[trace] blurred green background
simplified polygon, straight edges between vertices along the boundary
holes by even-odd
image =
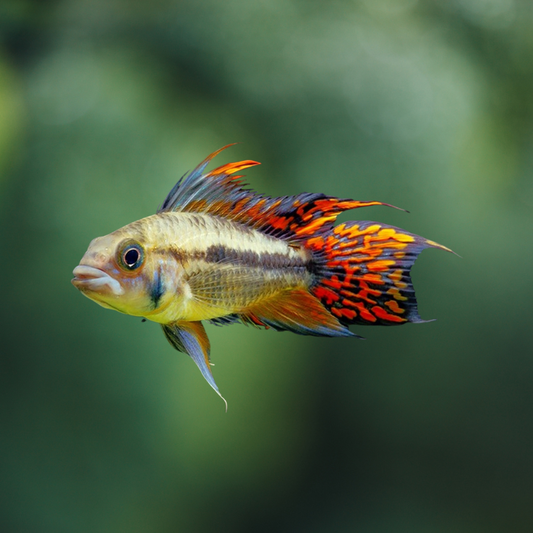
[[[184,532],[530,532],[533,526],[533,344],[531,332],[533,243],[533,3],[529,0],[302,0],[58,1],[2,0],[0,7],[0,252],[2,263],[0,406],[0,527],[1,533]],[[237,326],[209,329],[217,383],[229,403],[228,413],[187,356],[173,351],[157,325],[101,309],[70,286],[71,274],[91,239],[154,212],[176,180],[214,150],[230,142],[242,142],[217,158],[216,164],[250,158],[264,163],[246,174],[254,189],[270,195],[321,192],[336,196],[390,202],[412,213],[372,207],[343,216],[392,223],[453,248],[463,259],[434,249],[421,254],[413,273],[422,316],[437,322],[401,328],[354,328],[369,340],[313,338]]]

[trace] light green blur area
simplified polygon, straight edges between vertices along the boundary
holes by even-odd
[[[530,0],[339,0],[332,2],[293,0],[195,0],[142,2],[70,0],[44,2],[11,0],[0,3],[0,256],[2,263],[0,386],[0,530],[4,533],[146,533],[205,532],[518,533],[531,531],[533,520],[533,342],[531,332],[533,242],[533,10]],[[106,310],[83,297],[70,283],[72,272],[92,239],[154,212],[177,179],[217,148],[236,141],[214,164],[253,158],[263,164],[245,172],[253,189],[274,196],[308,191],[361,200],[379,200],[410,210],[410,214],[382,207],[349,212],[342,219],[378,220],[425,236],[455,250],[462,258],[437,250],[424,251],[413,270],[421,317],[438,321],[398,328],[352,328],[368,340],[312,338],[236,325],[220,328],[208,326],[216,382],[229,404],[228,413],[187,356],[171,349],[158,325]]]

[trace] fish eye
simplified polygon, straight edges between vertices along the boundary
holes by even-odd
[[[119,246],[118,262],[120,266],[127,270],[133,271],[139,268],[143,264],[144,258],[144,251],[141,245],[135,242],[128,241]]]

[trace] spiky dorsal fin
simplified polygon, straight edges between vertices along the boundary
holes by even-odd
[[[297,241],[304,241],[313,236],[329,231],[338,215],[345,210],[369,206],[382,205],[393,207],[389,204],[375,201],[365,202],[330,197],[320,193],[303,193],[298,195],[273,198],[259,194],[247,188],[236,173],[244,169],[260,164],[256,161],[248,160],[226,164],[204,174],[207,165],[219,152],[232,145],[228,145],[211,154],[190,173],[182,177],[170,192],[158,212],[177,211],[207,213],[239,222],[271,236]]]
[[[211,212],[215,206],[224,200],[228,201],[233,195],[244,191],[240,180],[241,177],[234,174],[246,168],[261,164],[258,162],[249,160],[232,163],[221,166],[208,173],[204,174],[205,169],[212,159],[222,151],[236,143],[225,146],[209,155],[191,172],[183,176],[170,191],[162,205],[157,212],[176,211],[192,211]],[[252,195],[251,191],[245,191]]]

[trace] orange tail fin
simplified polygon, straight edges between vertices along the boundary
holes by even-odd
[[[418,314],[415,294],[410,275],[411,268],[420,252],[425,248],[434,247],[452,251],[434,242],[395,227],[375,222],[361,221],[340,224],[327,233],[312,237],[305,242],[305,246],[312,250],[317,263],[317,282],[311,291],[334,316],[343,324],[385,325],[398,325],[408,322],[425,322]]]

